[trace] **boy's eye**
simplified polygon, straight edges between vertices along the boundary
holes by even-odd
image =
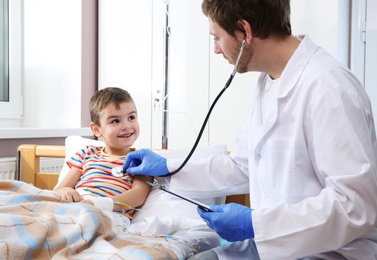
[[[115,119],[110,122],[113,124],[119,123],[119,120],[117,119]]]
[[[129,120],[133,120],[137,119],[137,116],[135,115],[131,115],[129,118]]]

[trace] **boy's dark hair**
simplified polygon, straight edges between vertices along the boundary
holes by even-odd
[[[203,0],[202,5],[202,10],[204,14],[214,22],[215,22],[229,34],[229,35],[234,36],[236,31],[243,31],[243,28],[237,23],[241,20],[245,20],[250,24],[254,37],[265,39],[270,36],[282,39],[291,35],[290,10],[290,0]]]
[[[120,104],[127,102],[133,102],[131,95],[125,90],[120,88],[114,87],[107,87],[96,92],[91,98],[89,103],[89,107],[91,119],[91,121],[100,126],[100,119],[99,115],[103,108],[110,104],[114,104],[117,110],[120,108]]]

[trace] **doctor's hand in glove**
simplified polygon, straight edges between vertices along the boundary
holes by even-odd
[[[163,176],[169,173],[167,166],[166,159],[150,150],[151,149],[140,149],[142,150],[137,150],[133,152],[128,153],[125,162],[123,166],[123,170],[130,174],[136,175],[159,176]]]
[[[201,217],[206,221],[208,226],[221,236],[224,239],[230,242],[241,241],[247,239],[254,238],[254,232],[252,224],[252,209],[248,207],[239,204],[231,203],[230,204],[214,205],[213,204],[209,207],[215,212],[208,212],[198,207],[198,212]]]

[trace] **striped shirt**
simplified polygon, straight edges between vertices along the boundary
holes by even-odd
[[[80,194],[80,190],[104,197],[111,197],[122,193],[132,188],[132,185],[134,176],[126,174],[122,177],[119,178],[112,176],[111,169],[116,166],[123,166],[126,156],[114,157],[116,156],[109,155],[103,152],[103,147],[87,146],[75,154],[67,163],[70,168],[74,167],[78,169],[82,172],[80,181],[76,184],[75,188]]]

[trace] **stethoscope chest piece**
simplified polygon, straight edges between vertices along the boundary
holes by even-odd
[[[123,168],[118,166],[113,168],[112,169],[111,171],[113,176],[119,178],[124,176]]]

